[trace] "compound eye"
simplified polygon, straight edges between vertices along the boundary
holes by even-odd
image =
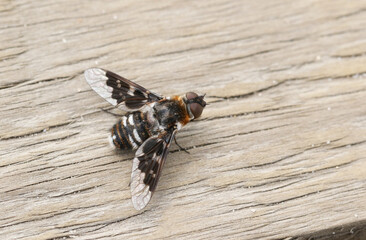
[[[193,114],[195,119],[201,116],[202,112],[203,112],[203,108],[200,104],[196,103],[191,103],[190,105],[190,109],[192,113]]]
[[[199,96],[195,93],[193,92],[187,92],[186,95],[187,100],[190,100],[195,98]]]
[[[188,92],[187,94],[186,92],[186,97],[188,105],[190,111],[193,115],[195,119],[201,116],[202,113],[204,108],[206,105],[206,103],[203,99],[204,96],[200,96],[197,94],[193,92]]]

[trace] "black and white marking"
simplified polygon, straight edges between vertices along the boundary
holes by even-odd
[[[126,115],[122,117],[113,127],[111,131],[111,136],[110,141],[116,148],[125,149],[136,149],[147,139],[153,134],[158,133],[155,131],[149,131],[151,123],[147,119],[147,114],[140,112],[133,112]]]
[[[136,210],[140,210],[145,207],[150,200],[154,192],[161,174],[161,171],[166,159],[168,153],[168,149],[176,132],[176,131],[170,133],[166,132],[157,136],[156,135],[146,140],[138,149],[133,160],[133,164],[131,178],[131,188],[132,202]]]
[[[162,97],[155,93],[149,91],[143,87],[135,83],[112,72],[105,70],[97,68],[92,68],[85,71],[84,74],[86,80],[92,88],[97,93],[113,105],[125,111],[134,111],[142,108],[145,104],[160,100]]]

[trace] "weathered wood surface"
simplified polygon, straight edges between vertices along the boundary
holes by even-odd
[[[57,238],[102,239],[302,239],[313,236],[361,239],[366,218],[366,1],[263,1],[31,1],[23,1],[1,1],[0,6],[0,124],[0,235],[2,239],[44,239]],[[131,205],[129,185],[133,152],[115,152],[108,146],[106,135],[117,118],[101,109],[117,112],[91,90],[82,77],[83,70],[95,66],[110,69],[155,91],[166,95],[194,90],[207,94],[209,105],[204,111],[202,119],[191,124],[178,134],[180,144],[190,149],[191,155],[180,151],[173,145],[156,193],[146,209],[138,213]]]

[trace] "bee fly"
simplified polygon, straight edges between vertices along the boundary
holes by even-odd
[[[111,129],[110,141],[116,148],[125,149],[137,149],[133,162],[131,178],[131,188],[132,202],[135,209],[140,210],[144,208],[150,200],[155,190],[165,162],[168,153],[168,149],[178,130],[194,119],[200,117],[205,106],[204,95],[200,96],[193,92],[189,92],[182,96],[178,96],[164,97],[152,92],[137,84],[114,73],[109,71],[97,68],[85,70],[84,75],[86,80],[93,90],[114,106],[127,112]]]

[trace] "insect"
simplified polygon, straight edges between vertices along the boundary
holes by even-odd
[[[189,122],[201,116],[202,112],[206,105],[204,99],[204,95],[199,95],[193,92],[189,92],[181,96],[164,97],[152,92],[133,82],[110,71],[98,68],[91,68],[84,72],[85,79],[94,91],[114,106],[127,112],[111,129],[110,141],[116,148],[125,149],[137,149],[133,162],[131,177],[131,193],[133,206],[138,210],[143,209],[149,202],[155,190],[168,154],[168,150],[177,132],[185,125]]]

